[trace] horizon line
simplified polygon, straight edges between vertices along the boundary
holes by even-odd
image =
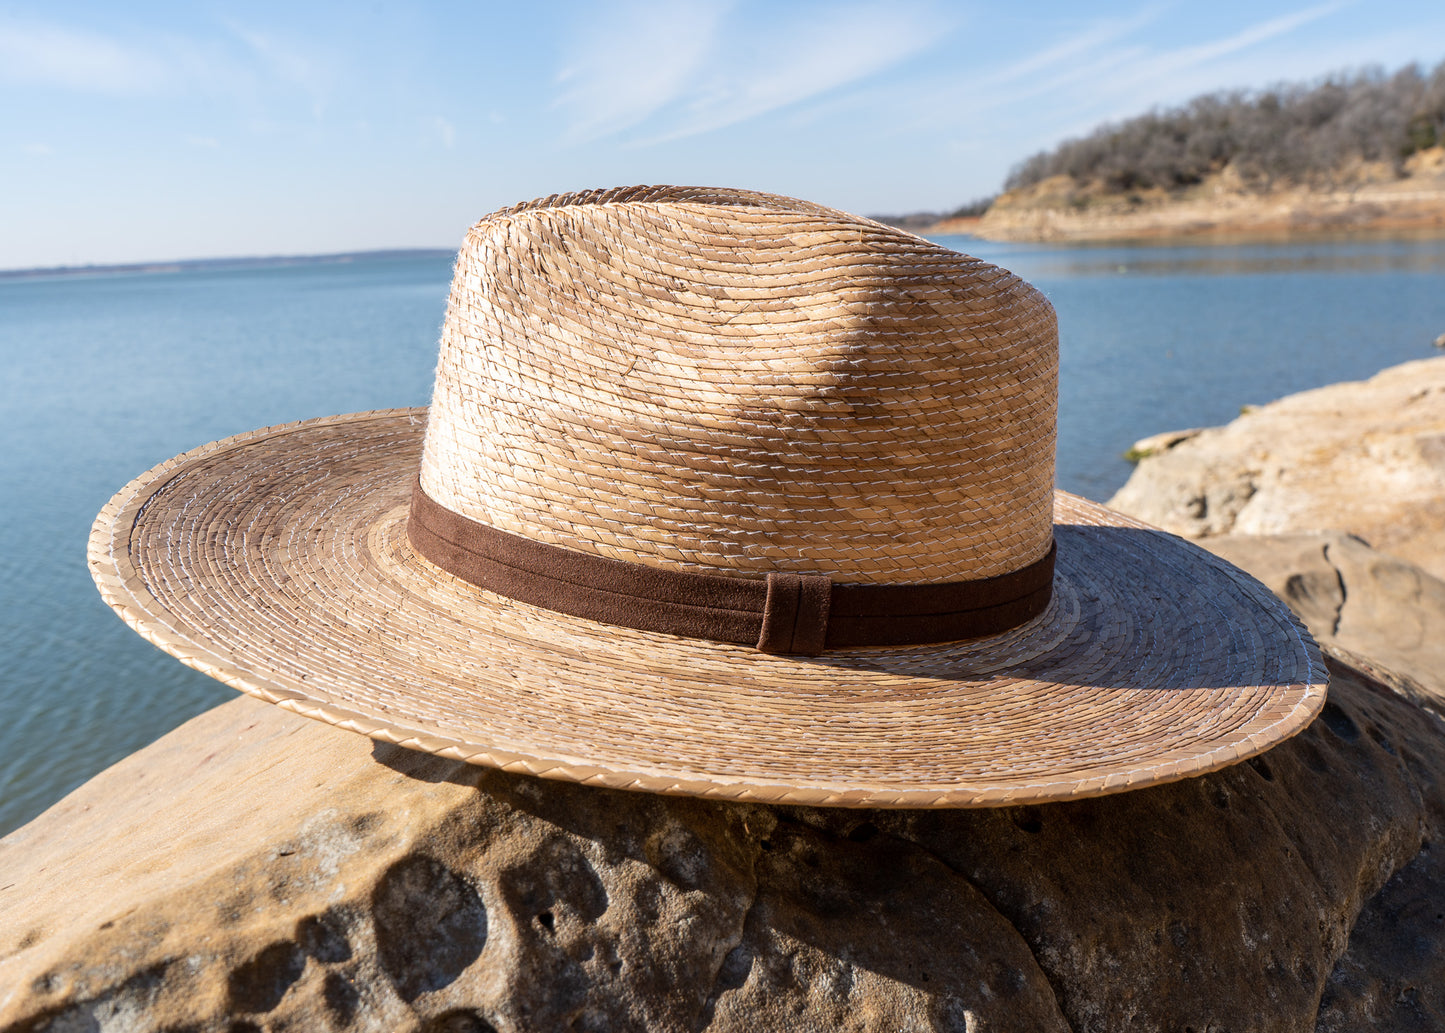
[[[0,269],[0,279],[17,279],[93,275],[157,274],[202,269],[248,268],[311,264],[343,264],[351,261],[394,257],[455,256],[457,248],[406,247],[304,254],[281,254],[157,260],[120,263],[97,263]]]

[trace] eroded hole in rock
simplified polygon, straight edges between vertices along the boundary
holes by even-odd
[[[498,887],[508,912],[522,922],[533,921],[550,936],[555,935],[566,944],[575,944],[578,936],[605,913],[610,904],[607,892],[596,869],[580,849],[566,837],[556,836],[539,843],[523,862],[513,865],[498,876]]]
[[[340,972],[333,971],[327,973],[322,990],[324,1005],[338,1026],[347,1026],[355,1019],[360,1002],[360,993],[350,977]]]
[[[1261,757],[1256,756],[1249,759],[1247,762],[1252,769],[1266,781],[1270,782],[1274,782],[1274,775],[1271,768],[1267,762]]]
[[[333,910],[305,917],[297,923],[295,939],[304,951],[317,961],[326,964],[333,964],[350,960],[352,953],[343,918]]]
[[[1042,822],[1038,812],[1035,808],[1018,808],[1012,812],[1011,818],[1016,827],[1022,831],[1031,834],[1039,834],[1042,829]]]
[[[864,822],[853,828],[846,837],[851,841],[859,843],[868,842],[877,836],[879,831],[876,825],[870,822]]]
[[[281,941],[268,946],[233,971],[228,979],[228,1007],[231,1012],[266,1013],[277,1007],[291,986],[302,976],[306,963],[306,955],[297,944],[289,941]]]
[[[81,991],[67,981],[67,997],[62,1000],[60,1008],[43,1008],[19,1024],[9,1023],[3,1027],[5,1033],[127,1033],[134,1029],[152,1029],[152,1025],[138,1026],[137,1021],[149,1018],[163,989],[169,985],[173,958],[152,964],[132,973],[117,983],[112,980],[119,974],[114,967],[106,974],[108,983],[98,995],[92,996]],[[9,1003],[19,996],[21,1006],[32,1003],[14,992],[19,988],[0,984],[0,998]]]
[[[1360,730],[1351,717],[1341,708],[1333,702],[1326,702],[1319,718],[1329,730],[1338,737],[1346,741],[1356,741],[1360,736]]]
[[[755,958],[751,949],[743,944],[730,950],[719,969],[716,986],[720,990],[735,989],[744,985],[752,970]]]
[[[1318,773],[1324,773],[1332,770],[1330,761],[1319,747],[1319,736],[1325,734],[1314,730],[1314,725],[1310,725],[1310,729],[1293,740],[1295,751],[1310,769]]]
[[[712,1020],[717,1002],[725,994],[743,987],[752,973],[755,957],[753,952],[746,944],[740,944],[729,951],[719,968],[713,985],[700,1016],[701,1028],[705,1028]]]
[[[1222,784],[1216,783],[1210,787],[1208,794],[1211,802],[1218,809],[1225,810],[1229,808],[1230,804],[1229,794]]]
[[[237,1020],[230,1023],[227,1027],[227,1033],[263,1033],[261,1027],[247,1020]]]
[[[422,1028],[420,1033],[497,1033],[495,1026],[474,1012],[466,1010],[455,1010],[429,1019]]]
[[[1374,725],[1367,726],[1367,731],[1371,739],[1384,750],[1392,756],[1397,756],[1395,748],[1388,738]]]
[[[465,879],[432,857],[417,854],[397,862],[380,879],[372,897],[378,961],[401,997],[409,1003],[425,993],[450,985],[480,954],[487,939],[487,911],[478,893]]]

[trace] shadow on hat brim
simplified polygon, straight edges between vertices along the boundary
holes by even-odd
[[[1057,561],[1054,600],[1042,616],[1001,636],[936,645],[834,651],[815,657],[765,655],[750,648],[608,626],[519,603],[458,580],[412,554],[404,523],[425,425],[425,408],[332,417],[265,429],[207,445],[155,467],[123,488],[98,515],[90,540],[91,569],[105,601],[145,638],[208,676],[297,713],[399,745],[510,771],[618,788],[748,801],[863,807],[997,806],[1102,795],[1201,774],[1256,755],[1303,729],[1324,705],[1326,676],[1318,649],[1284,604],[1246,574],[1188,543],[1065,492],[1056,496]]]

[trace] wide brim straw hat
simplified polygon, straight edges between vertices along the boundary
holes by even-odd
[[[1051,305],[1007,271],[872,221],[792,199],[741,191],[656,186],[554,196],[482,218],[459,251],[430,407],[336,416],[259,430],[184,453],[130,482],[98,515],[89,556],[102,596],[139,634],[196,669],[285,709],[379,739],[482,765],[601,786],[737,800],[844,806],[967,807],[1079,798],[1171,781],[1247,759],[1302,729],[1323,706],[1326,678],[1317,648],[1283,604],[1246,574],[1188,543],[1053,487],[1058,332]]]

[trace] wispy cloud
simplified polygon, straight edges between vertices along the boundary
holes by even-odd
[[[991,84],[1004,84],[1065,66],[1077,66],[1079,59],[1095,53],[1101,48],[1133,34],[1157,20],[1162,12],[1160,7],[1148,7],[1130,17],[1121,19],[1104,19],[1094,23],[1070,37],[1050,45],[987,76],[985,82]]]
[[[556,78],[562,89],[555,103],[571,113],[568,141],[584,142],[620,132],[637,125],[681,96],[713,49],[719,25],[731,5],[721,0],[687,4],[664,2],[636,2],[622,8],[609,9],[602,24],[589,26],[574,42],[571,57]]]
[[[24,153],[28,155],[40,157],[50,156],[54,153],[53,148],[48,144],[41,142],[32,142],[30,143],[22,144],[19,149]]]
[[[1285,78],[1305,78],[1316,59],[1266,44],[1283,43],[1290,34],[1347,6],[1343,2],[1330,2],[1255,23],[1217,38],[1174,48],[1157,49],[1144,46],[1104,48],[1074,68],[1036,83],[1023,97],[1049,96],[1057,99],[1051,106],[1055,135],[1071,136],[1085,133],[1103,121],[1131,117],[1149,106],[1181,103],[1193,96],[1221,89],[1256,87]],[[1314,74],[1335,69],[1328,60]]]
[[[1160,18],[1163,9],[1150,6],[1127,18],[1095,20],[1076,33],[993,71],[933,85],[913,102],[895,97],[894,104],[911,112],[907,126],[947,127],[950,132],[984,132],[1009,112],[1025,107],[1035,112],[1031,120],[1043,131],[1038,146],[1060,133],[1086,130],[1104,119],[1132,115],[1154,104],[1175,103],[1211,89],[1271,81],[1283,74],[1273,70],[1281,50],[1265,45],[1279,42],[1305,26],[1348,6],[1349,0],[1335,0],[1255,22],[1214,38],[1178,46],[1162,46],[1146,40],[1146,33]],[[1037,117],[1046,108],[1049,117]]]
[[[143,50],[93,33],[43,23],[2,20],[0,24],[0,78],[24,84],[58,87],[81,91],[122,94],[149,92],[162,86],[169,77],[165,63]]]
[[[229,96],[255,106],[261,96],[286,99],[300,91],[314,116],[319,118],[337,79],[330,63],[266,34],[232,23],[223,24],[229,35],[201,39],[157,31],[131,39],[55,23],[0,18],[0,82],[105,95],[141,95],[198,91],[217,96]]]
[[[622,16],[610,11],[606,28],[581,32],[576,44],[578,54],[558,77],[562,90],[555,104],[571,113],[568,142],[585,142],[635,129],[647,130],[639,142],[653,143],[709,132],[832,92],[894,66],[936,42],[945,32],[939,14],[919,4],[869,2],[807,10],[768,8],[766,33],[758,30],[756,12],[747,13],[734,4],[713,2],[696,4],[635,4]]]
[[[233,21],[225,21],[226,28],[251,51],[252,58],[259,64],[267,79],[300,89],[309,99],[313,116],[320,119],[329,101],[336,77],[331,65],[313,53],[304,52],[293,44],[283,41],[274,35]]]
[[[1137,62],[1119,67],[1107,85],[1115,90],[1132,88],[1137,84],[1166,76],[1177,75],[1183,70],[1209,64],[1289,34],[1346,6],[1348,0],[1334,0],[1289,14],[1261,21],[1222,38],[1164,52]]]

